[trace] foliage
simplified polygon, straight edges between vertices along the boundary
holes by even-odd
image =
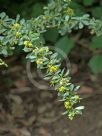
[[[84,107],[82,106],[76,107],[76,104],[81,101],[79,100],[81,99],[76,93],[76,92],[79,88],[79,86],[75,86],[72,82],[71,84],[71,79],[69,75],[69,71],[67,71],[64,69],[61,70],[60,65],[61,63],[57,53],[50,51],[49,47],[44,46],[45,42],[41,35],[46,32],[48,29],[52,28],[56,28],[58,31],[62,36],[68,33],[72,32],[72,30],[76,30],[84,28],[86,26],[90,28],[92,33],[99,35],[102,34],[102,21],[100,20],[90,19],[89,15],[87,14],[80,16],[76,16],[72,8],[69,7],[71,0],[56,0],[48,4],[48,6],[44,7],[44,14],[37,17],[29,20],[22,19],[21,20],[19,15],[17,15],[16,19],[12,19],[7,16],[4,12],[0,14],[0,54],[4,56],[5,57],[13,54],[14,50],[16,50],[17,46],[23,46],[23,48],[24,52],[28,53],[27,57],[26,58],[30,60],[32,62],[36,62],[37,66],[37,68],[46,70],[45,79],[50,81],[51,86],[54,86],[57,91],[59,96],[63,102],[66,110],[64,114],[68,114],[67,115],[71,120],[77,114],[81,114]],[[64,36],[61,40],[63,45],[68,41],[73,45],[71,41],[65,37]],[[0,65],[5,63],[1,60]],[[61,46],[58,42],[56,46]],[[72,47],[72,46],[68,48],[69,51]]]
[[[102,69],[102,55],[95,55],[90,59],[89,64],[90,68],[91,66],[92,72],[94,72],[96,75],[99,71],[100,73]]]
[[[55,45],[55,46],[61,50],[66,54],[68,54],[74,46],[74,45],[73,41],[66,36],[65,36],[61,38],[60,38]],[[64,59],[63,56],[62,57],[59,53],[59,57]],[[62,45],[63,45],[63,46],[62,47]]]
[[[48,2],[52,0],[34,0],[36,1],[31,0],[27,1],[27,0],[20,1],[18,0],[14,1],[10,0],[6,1],[7,0],[1,0],[0,3],[1,8],[0,6],[1,11],[5,11],[12,17],[13,15],[13,17],[18,13],[25,18],[37,17],[38,16],[41,14],[43,14],[43,6]],[[82,16],[87,13],[96,18],[101,18],[102,16],[102,7],[101,0],[98,1],[94,0],[74,0],[70,3],[70,7],[75,10],[74,11],[75,15],[80,16],[78,15]],[[47,33],[44,33],[44,40],[50,42],[50,43],[55,45],[62,40],[59,39],[61,38],[58,33],[58,29],[54,28],[50,28],[50,29],[45,32]],[[67,44],[66,48],[61,46],[58,47],[61,48],[67,56],[67,53],[70,53],[72,50],[75,44],[73,43],[71,47],[71,45],[67,40],[67,42],[65,41],[66,45]],[[90,46],[91,48],[93,47],[93,52],[100,46],[100,44],[98,40],[96,40],[96,44],[97,46],[95,49],[93,46],[94,46],[93,44],[92,46],[94,37],[93,39],[91,36],[92,40],[90,40],[90,36],[86,39],[89,40],[89,44],[86,46]],[[98,25],[100,25],[100,28],[102,28],[102,23],[99,23],[101,22],[97,20],[97,24],[96,28],[98,27],[99,29]],[[16,50],[16,52],[20,52],[20,47],[17,47]],[[98,39],[100,38],[96,37],[95,38],[95,39]],[[101,71],[97,71],[97,75],[99,72]],[[93,33],[94,33],[94,31],[90,32]],[[94,71],[91,68],[92,72]],[[80,31],[77,32],[80,33]],[[67,38],[70,39],[70,38],[71,37]],[[66,27],[65,30],[66,32]],[[9,5],[10,3],[10,7]],[[71,50],[69,50],[70,48]]]

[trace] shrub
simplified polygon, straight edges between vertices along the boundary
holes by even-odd
[[[61,60],[58,56],[58,53],[54,52],[53,52],[46,46],[44,46],[44,41],[42,38],[42,34],[46,32],[48,29],[53,28],[57,28],[59,32],[61,35],[65,35],[66,33],[70,33],[73,31],[71,30],[76,30],[84,28],[85,26],[89,28],[91,33],[94,34],[101,35],[102,33],[102,24],[101,20],[95,20],[93,17],[92,20],[88,14],[84,14],[83,16],[76,16],[73,9],[71,7],[70,9],[70,4],[71,0],[57,0],[50,3],[49,3],[47,7],[44,7],[44,14],[37,17],[38,18],[33,18],[29,20],[22,19],[21,20],[19,15],[17,15],[16,19],[12,19],[7,16],[4,12],[0,14],[0,54],[6,57],[13,54],[13,53],[17,46],[22,46],[24,50],[27,54],[26,58],[30,60],[31,62],[35,62],[37,64],[37,68],[40,69],[45,69],[46,71],[45,76],[45,80],[49,80],[51,86],[54,86],[56,91],[58,92],[58,95],[63,103],[66,111],[63,113],[66,114],[72,120],[75,115],[83,113],[82,112],[82,108],[83,110],[84,106],[78,106],[77,108],[76,104],[80,102],[81,98],[76,94],[76,92],[79,88],[80,87],[75,85],[71,82],[71,78],[69,75],[69,71],[60,68]],[[4,61],[0,58],[0,65],[3,65],[7,66]]]

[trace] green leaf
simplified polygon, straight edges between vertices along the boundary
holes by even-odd
[[[34,6],[32,10],[32,16],[35,17],[36,17],[42,14],[43,12],[43,4],[41,3],[37,3],[35,4],[34,5]]]
[[[5,12],[4,12],[0,13],[1,20],[2,19],[6,16]]]
[[[6,47],[1,50],[3,51],[1,51],[4,56],[7,56],[8,55],[7,48]]]
[[[83,4],[86,6],[91,6],[94,2],[94,0],[83,0]]]
[[[56,51],[58,52],[59,56],[61,59],[65,59],[70,52],[71,50],[74,47],[74,44],[73,41],[69,38],[67,36],[65,36],[57,41],[57,43],[55,44],[56,48],[57,48]],[[58,50],[57,50],[58,49]]]
[[[80,86],[76,86],[74,89],[74,91],[78,91],[80,88]]]
[[[93,37],[90,47],[95,49],[100,48],[102,48],[102,34],[101,36]]]
[[[59,34],[58,35],[58,30],[55,28],[51,29],[49,29],[44,35],[45,39],[48,41],[55,43],[57,39]]]
[[[29,52],[33,50],[30,48],[24,47],[24,49],[22,49],[26,52]]]
[[[84,109],[86,107],[82,106],[78,106],[80,107],[76,107],[75,109],[80,110]]]
[[[94,56],[90,59],[89,64],[88,64],[91,69],[93,73],[98,74],[96,73],[102,72],[102,55],[97,55],[95,56]]]
[[[62,115],[67,115],[68,113],[68,111],[64,111],[66,112],[62,113]]]
[[[84,6],[80,6],[82,5],[77,3],[79,2],[76,2],[73,0],[70,5],[71,8],[74,9],[75,15],[78,15],[79,16],[84,14],[85,12],[84,8],[82,7]]]
[[[100,6],[101,7],[96,7],[92,8],[92,14],[93,16],[98,18],[102,17],[102,7]]]

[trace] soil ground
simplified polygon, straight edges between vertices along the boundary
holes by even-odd
[[[3,69],[0,73],[0,136],[87,136],[102,136],[102,82],[101,84],[102,80],[101,74],[97,76],[96,76],[92,74],[87,66],[86,62],[89,58],[88,54],[90,53],[82,49],[83,52],[81,53],[82,57],[78,53],[76,58],[74,52],[72,52],[71,60],[72,64],[72,81],[81,85],[82,87],[80,91],[79,89],[79,94],[81,95],[83,99],[80,104],[85,106],[85,110],[83,112],[82,116],[78,116],[73,120],[71,121],[65,116],[60,115],[62,114],[64,110],[63,106],[58,100],[57,93],[52,90],[40,90],[35,87],[28,79],[27,75],[26,66],[19,63],[19,61],[14,58],[9,61],[12,61],[17,63],[9,69]],[[36,76],[35,79],[38,83],[39,81],[38,76]],[[74,60],[73,57],[73,53],[74,55]],[[35,74],[34,70],[33,72],[33,73]],[[85,54],[85,56],[82,55]]]
[[[1,109],[0,116],[0,136],[52,136],[101,136],[102,134],[102,97],[101,90],[96,92],[97,91],[91,92],[86,90],[87,94],[83,94],[83,91],[82,94],[83,99],[80,104],[85,106],[85,110],[83,112],[82,116],[79,116],[73,120],[72,121],[68,120],[66,116],[62,116],[61,113],[64,111],[63,106],[58,100],[57,95],[52,91],[40,90],[36,89],[33,85],[28,86],[29,82],[28,80],[23,79],[15,83],[18,88],[8,90],[5,88],[7,90],[2,91],[4,88],[0,89],[1,93],[0,96],[0,111]],[[26,84],[27,86],[24,85]]]

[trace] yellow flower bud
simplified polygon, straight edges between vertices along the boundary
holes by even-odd
[[[30,41],[28,44],[28,47],[31,47],[29,48],[33,47],[32,43]]]
[[[59,87],[58,91],[60,92],[64,92],[65,91],[65,87],[64,86],[60,86],[62,87]]]
[[[70,8],[69,8],[65,11],[69,16],[73,16],[74,14],[74,10]]]
[[[29,48],[33,47],[32,43],[29,41],[24,41],[24,45],[28,48]]]
[[[15,23],[13,26],[13,28],[18,29],[22,26],[18,23]]]
[[[24,41],[24,45],[27,46],[28,45],[28,41]]]
[[[58,67],[56,66],[51,66],[50,68],[49,66],[49,71],[52,73],[56,72],[58,69]]]
[[[34,48],[33,53],[37,52],[37,49],[35,49]]]
[[[69,101],[65,101],[67,102],[64,102],[64,105],[66,109],[70,109],[72,106],[70,102]]]
[[[50,50],[47,48],[42,47],[39,51],[39,53],[49,52],[48,51]]]
[[[49,64],[48,67],[49,68],[52,66]]]
[[[21,35],[21,33],[17,32],[16,31],[16,36],[18,39]]]
[[[44,48],[42,48],[38,51],[41,53],[45,52],[44,51]]]
[[[63,84],[65,80],[63,77],[60,81],[60,85],[64,85]]]
[[[38,64],[42,64],[43,62],[43,60],[41,59],[39,59],[35,62]]]

